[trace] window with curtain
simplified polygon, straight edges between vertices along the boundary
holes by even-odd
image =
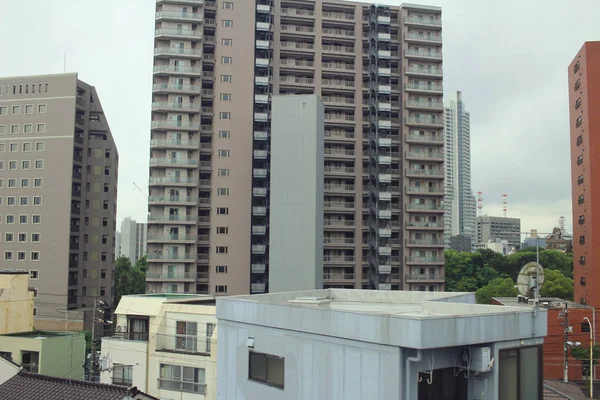
[[[130,365],[113,364],[112,384],[125,386],[129,387],[132,386],[133,374],[133,367]]]

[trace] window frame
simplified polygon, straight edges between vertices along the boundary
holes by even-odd
[[[285,386],[285,357],[281,357],[265,353],[258,352],[250,350],[248,357],[248,380],[249,380],[263,384],[283,390]],[[272,380],[269,376],[269,371],[270,367],[269,362],[274,363],[281,363],[283,382],[279,383]],[[252,370],[260,367],[256,366],[260,358],[264,358],[264,378],[258,375]],[[253,360],[255,367],[253,368]]]

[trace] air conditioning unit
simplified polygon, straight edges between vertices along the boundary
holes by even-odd
[[[529,299],[528,302],[529,305],[534,305],[539,303],[539,299]]]
[[[491,351],[490,347],[476,347],[471,349],[471,361],[470,370],[477,372],[487,372],[491,370]]]
[[[557,308],[564,308],[564,304],[562,302],[558,301],[559,302],[554,302],[550,304]]]

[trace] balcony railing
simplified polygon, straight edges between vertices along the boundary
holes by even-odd
[[[445,188],[441,187],[415,186],[409,186],[405,188],[406,192],[417,193],[427,193],[438,194],[442,194],[444,193],[444,189]]]
[[[197,178],[179,177],[150,177],[149,179],[149,183],[152,184],[193,184],[197,182]]]
[[[426,257],[412,256],[408,256],[407,258],[407,262],[410,263],[444,263],[444,258],[440,257]]]
[[[162,83],[158,84],[153,84],[153,91],[178,91],[187,92],[200,93],[201,89],[201,86],[194,85],[176,84],[171,84]]]
[[[123,340],[140,341],[147,342],[149,337],[148,332],[140,332],[133,331],[129,332],[118,332],[113,335],[113,338]]]
[[[197,274],[193,273],[187,272],[163,273],[147,272],[145,277],[148,279],[158,279],[166,281],[173,280],[171,281],[188,280],[195,280]]]
[[[412,245],[436,245],[434,246],[440,245],[444,245],[444,240],[442,239],[422,239],[408,238],[407,240],[407,244]]]
[[[441,160],[444,159],[444,153],[438,152],[413,151],[410,151],[406,152],[406,157],[420,158],[427,159]]]
[[[184,260],[194,260],[198,257],[197,256],[193,254],[177,253],[170,252],[167,252],[163,253],[156,253],[152,254],[152,253],[147,254],[147,259],[150,260],[163,260],[167,259]]]
[[[435,69],[431,68],[425,69],[427,68],[411,67],[406,67],[406,72],[409,73],[417,74],[430,75],[442,75],[443,73],[442,69]]]
[[[438,177],[444,175],[444,171],[440,169],[418,169],[410,168],[406,170],[407,175],[417,175],[430,176],[434,176]]]
[[[197,165],[198,161],[194,159],[178,158],[163,158],[159,157],[157,158],[151,158],[150,161],[150,165],[168,164],[171,165]]]
[[[161,36],[184,37],[189,37],[202,38],[202,31],[193,30],[175,29],[155,29],[155,36]]]
[[[314,33],[314,27],[303,26],[289,25],[281,25],[281,31],[284,32],[306,33],[310,34]]]
[[[157,378],[159,388],[169,390],[183,392],[194,393],[204,395],[206,394],[207,387],[206,383],[185,382],[181,380],[172,380],[160,378]]]
[[[354,278],[354,274],[352,273],[324,273],[323,275],[323,279],[326,280],[353,280]]]
[[[162,18],[179,19],[192,19],[201,20],[203,16],[202,14],[198,13],[185,12],[167,11],[160,11],[156,13],[156,18],[158,19]]]
[[[197,199],[196,197],[180,196],[149,196],[148,201],[151,202],[163,202],[184,203],[195,203]]]
[[[437,35],[430,35],[420,34],[416,32],[408,32],[405,36],[406,39],[411,39],[415,40],[432,42],[437,43],[441,43],[442,41],[442,37]]]
[[[192,56],[196,56],[201,57],[203,53],[201,49],[184,48],[174,47],[159,47],[154,49],[154,54],[183,55]]]
[[[427,204],[423,204],[407,203],[407,205],[406,206],[408,210],[413,210],[426,211],[430,210],[431,211],[443,211],[444,207],[440,205]]]
[[[156,351],[168,351],[180,353],[187,353],[203,355],[211,355],[211,345],[212,339],[210,338],[206,339],[206,332],[198,332],[196,335],[182,335],[164,334],[158,333],[156,336]]]
[[[170,215],[149,215],[148,217],[148,221],[181,221],[194,222],[198,220],[198,216],[190,216]]]
[[[287,42],[280,42],[280,47],[284,49],[293,49],[310,50],[314,50],[314,44],[307,43]]]
[[[285,59],[281,59],[280,61],[280,65],[284,66],[295,67],[300,67],[313,68],[314,66],[314,61],[310,60]]]
[[[437,273],[433,274],[425,273],[427,274],[407,274],[406,276],[406,280],[425,281],[434,281],[445,280],[445,274],[441,273]]]
[[[442,26],[442,21],[437,19],[427,19],[420,17],[414,17],[408,16],[404,18],[405,23],[412,24],[417,24],[427,26],[433,26],[438,27]]]
[[[341,53],[351,54],[355,52],[355,48],[353,47],[342,46],[328,45],[322,45],[322,51],[326,52],[330,52]]]
[[[183,241],[187,241],[196,240],[196,235],[174,234],[165,234],[163,235],[148,235],[147,240],[152,241],[176,241],[180,240]]]
[[[281,8],[281,10],[280,11],[282,15],[291,16],[299,16],[310,17],[314,17],[314,10],[299,9],[291,8]]]
[[[154,139],[150,142],[151,147],[157,147],[161,146],[166,147],[171,147],[171,146],[175,147],[180,146],[191,147],[198,148],[199,142],[194,140],[180,139]]]
[[[409,90],[416,90],[426,92],[436,92],[442,93],[443,91],[443,86],[441,85],[435,85],[415,84],[409,83],[407,84],[406,85],[406,89]]]

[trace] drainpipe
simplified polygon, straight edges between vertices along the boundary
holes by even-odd
[[[421,350],[417,350],[417,352],[416,357],[407,357],[406,360],[406,383],[405,381],[406,387],[406,391],[405,389],[406,396],[405,400],[411,400],[411,396],[410,391],[411,387],[410,383],[411,377],[411,362],[420,362],[422,358],[422,355]]]

